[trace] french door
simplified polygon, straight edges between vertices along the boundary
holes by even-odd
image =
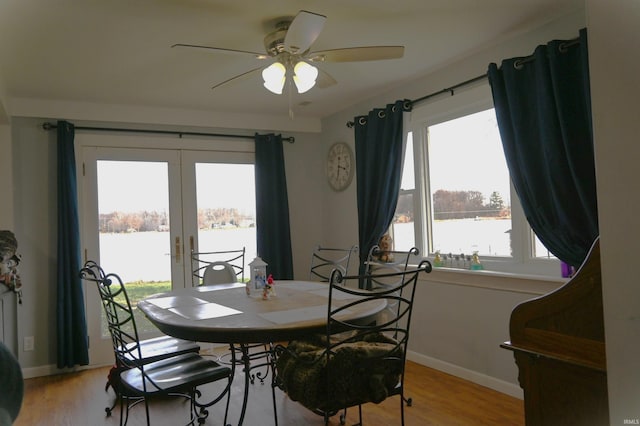
[[[86,259],[97,260],[107,273],[113,272],[119,275],[125,284],[135,309],[137,300],[159,292],[192,286],[190,251],[212,251],[245,248],[248,257],[255,255],[255,202],[253,152],[238,152],[202,150],[84,146],[82,150],[83,170],[81,190],[82,236]],[[85,288],[91,364],[105,364],[113,361],[112,349],[98,293],[94,285]],[[136,315],[136,322],[142,339],[159,335],[156,328],[141,315]]]

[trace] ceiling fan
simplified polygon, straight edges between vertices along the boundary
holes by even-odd
[[[265,87],[270,91],[276,94],[281,94],[287,81],[294,83],[298,93],[304,93],[316,85],[322,89],[336,84],[336,80],[326,72],[316,67],[311,63],[330,62],[349,62],[382,60],[402,58],[404,52],[404,46],[371,46],[342,48],[319,51],[311,51],[311,47],[322,31],[327,16],[302,10],[293,18],[283,18],[277,23],[274,31],[266,35],[264,39],[265,53],[232,49],[188,44],[175,44],[171,47],[189,48],[247,56],[251,56],[258,60],[268,61],[269,65],[262,65],[214,85],[213,89],[233,81],[261,71]]]

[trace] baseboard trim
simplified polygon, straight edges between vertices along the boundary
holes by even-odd
[[[85,366],[77,366],[73,368],[67,368],[59,369],[56,365],[52,364],[26,368],[22,369],[23,378],[25,379],[69,373],[112,365],[112,363],[108,363],[104,364],[92,364]],[[228,345],[218,344],[214,343],[198,342],[203,352],[212,351]]]
[[[73,368],[65,368],[61,369],[53,364],[26,368],[22,368],[22,374],[24,379],[34,378],[38,377],[55,375],[69,373],[106,366],[112,364],[97,365],[77,366]]]
[[[471,370],[431,357],[412,351],[408,351],[407,355],[407,359],[414,362],[475,383],[519,399],[523,399],[523,391],[518,385],[502,380]]]
[[[431,357],[416,352],[410,351],[407,354],[407,359],[417,363],[461,378],[511,396],[519,399],[523,399],[523,391],[518,385],[508,382],[471,370]],[[70,368],[60,369],[55,365],[51,364],[47,365],[27,368],[22,369],[23,378],[26,379],[44,376],[74,372],[102,366],[103,365],[93,365]],[[212,349],[221,346],[205,344],[203,349]]]

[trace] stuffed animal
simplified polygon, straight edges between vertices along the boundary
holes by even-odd
[[[379,250],[378,260],[381,262],[393,262],[394,258],[392,253],[393,247],[393,240],[389,234],[384,234],[380,239],[378,244],[380,251]]]
[[[17,252],[17,241],[13,233],[7,230],[0,230],[0,284],[3,284],[16,294],[18,299],[18,303],[22,305],[22,285],[19,273],[18,272],[18,264],[20,263],[21,257]]]
[[[11,231],[2,230],[0,233],[0,283],[4,283],[10,289],[16,292],[20,291],[21,283],[17,267],[21,260],[20,255],[16,253],[17,249],[17,241],[14,235]]]

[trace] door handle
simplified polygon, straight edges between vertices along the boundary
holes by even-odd
[[[180,238],[178,235],[175,240],[175,250],[176,256],[175,254],[176,259],[176,263],[181,263],[181,247]]]

